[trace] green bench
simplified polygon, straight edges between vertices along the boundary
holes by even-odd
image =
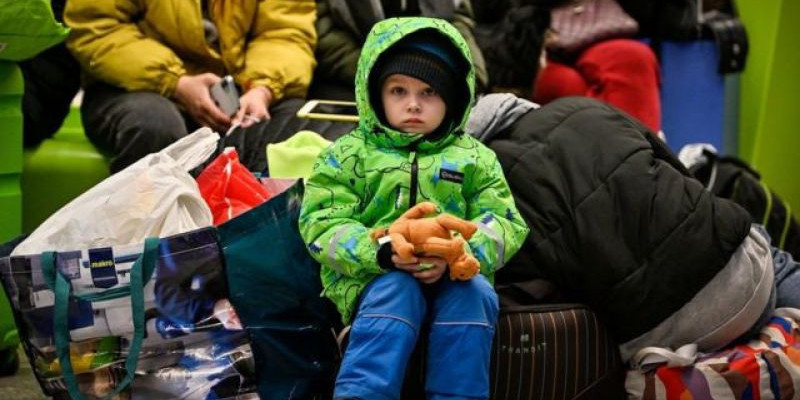
[[[7,242],[24,232],[30,233],[42,222],[62,206],[109,175],[108,168],[108,158],[101,154],[84,136],[78,108],[73,108],[63,125],[54,137],[45,141],[36,148],[23,150],[22,141],[22,123],[21,100],[24,87],[22,75],[14,62],[0,61],[0,243]],[[19,341],[10,306],[0,290],[0,375],[13,373],[18,367],[17,349]]]
[[[77,107],[73,107],[59,131],[50,139],[46,140],[34,149],[25,149],[23,158],[22,179],[23,206],[22,211],[22,230],[29,233],[61,207],[105,178],[109,176],[108,165],[108,157],[100,153],[85,137],[80,118],[80,112]]]
[[[20,106],[23,90],[23,80],[20,72],[14,63],[0,61],[0,242],[5,242],[15,237],[21,233],[22,223],[22,197],[20,184],[22,169],[22,116]]]
[[[58,133],[35,148],[22,150],[22,119],[20,105],[23,86],[21,74],[14,63],[0,62],[0,144],[0,211],[0,242],[7,241],[23,232],[30,233],[41,223],[61,207],[109,175],[108,168],[108,158],[97,150],[84,135],[78,108],[73,107]]]
[[[20,106],[23,89],[22,76],[14,63],[0,61],[0,242],[5,242],[21,234],[22,204],[20,181],[22,169],[22,117]],[[17,355],[17,349],[19,341],[10,306],[2,290],[0,290],[0,375],[7,375],[15,372],[19,362]]]

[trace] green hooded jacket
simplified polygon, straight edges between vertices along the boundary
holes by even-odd
[[[412,205],[424,201],[434,202],[442,211],[477,223],[480,228],[468,243],[469,250],[481,264],[481,273],[491,280],[496,269],[501,267],[520,247],[529,230],[515,206],[507,183],[494,153],[464,131],[474,95],[474,74],[467,44],[455,28],[444,20],[418,17],[386,19],[374,26],[367,39],[359,61],[356,83],[356,98],[360,120],[356,129],[341,138],[320,154],[308,179],[299,222],[300,231],[313,257],[322,264],[321,276],[325,294],[336,304],[345,322],[349,320],[362,289],[375,277],[386,272],[378,263],[378,244],[370,238],[370,232],[377,227],[387,227]],[[425,140],[424,135],[400,132],[382,124],[371,107],[368,87],[369,73],[379,56],[396,42],[409,34],[422,29],[433,29],[448,37],[460,51],[469,67],[464,84],[468,86],[470,99],[455,128],[434,140]]]

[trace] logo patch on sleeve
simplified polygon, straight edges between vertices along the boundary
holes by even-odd
[[[454,171],[442,168],[440,170],[439,177],[440,179],[460,184],[462,184],[464,179],[464,175],[462,172]]]

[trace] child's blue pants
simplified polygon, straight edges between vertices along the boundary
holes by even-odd
[[[415,347],[423,323],[430,322],[426,366],[426,393],[430,400],[489,399],[489,372],[492,341],[499,308],[497,296],[492,286],[485,277],[478,275],[468,281],[452,281],[445,275],[432,286],[432,295],[426,296],[419,281],[410,274],[402,271],[392,271],[373,280],[365,289],[350,333],[349,343],[337,378],[334,398],[355,398],[367,400],[399,400],[407,363]]]

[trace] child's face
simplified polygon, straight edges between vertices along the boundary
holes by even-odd
[[[440,95],[425,82],[407,75],[399,74],[392,74],[384,81],[381,91],[384,110],[389,125],[393,128],[404,132],[426,134],[433,132],[441,123],[445,117],[446,105]]]

